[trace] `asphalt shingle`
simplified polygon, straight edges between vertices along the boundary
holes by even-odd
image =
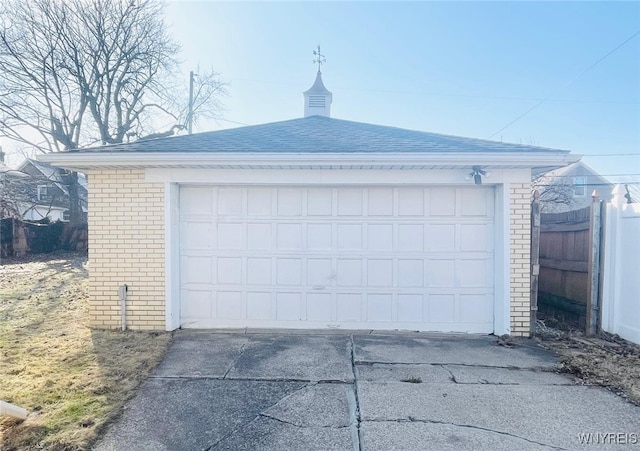
[[[387,153],[470,152],[474,153],[489,152],[518,152],[547,153],[570,152],[554,149],[438,134],[343,120],[321,116],[311,116],[303,118],[252,126],[165,138],[139,141],[132,143],[74,150],[81,153],[98,152],[244,152],[287,153]]]

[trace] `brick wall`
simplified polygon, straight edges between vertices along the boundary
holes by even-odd
[[[89,208],[90,312],[92,326],[100,328],[120,328],[120,303],[117,290],[120,283],[126,283],[129,287],[128,297],[127,326],[133,329],[152,329],[163,330],[165,325],[164,244],[164,188],[162,183],[144,183],[144,170],[102,170],[89,172]],[[530,184],[511,184],[510,193],[510,213],[511,217],[510,238],[510,294],[511,330],[513,336],[528,336],[530,324]]]
[[[529,336],[530,330],[530,223],[531,188],[529,184],[512,184],[510,190],[510,214],[511,218],[510,231],[510,263],[511,267],[510,282],[510,299],[511,333],[515,336]]]
[[[89,193],[88,203],[89,217],[89,265],[90,279],[89,286],[91,326],[99,328],[117,328],[121,326],[118,286],[122,283],[128,284],[127,327],[134,329],[148,329],[165,330],[164,241],[164,188],[162,183],[145,183],[143,170],[131,169],[121,170],[95,170],[88,173]]]

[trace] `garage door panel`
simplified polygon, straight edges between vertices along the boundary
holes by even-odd
[[[298,189],[277,189],[277,216],[302,216],[302,190]]]
[[[354,293],[338,293],[336,297],[336,307],[337,313],[336,321],[341,322],[349,322],[362,321],[363,317],[363,308],[362,295]]]
[[[242,223],[217,223],[217,248],[224,250],[243,250],[242,229]]]
[[[302,274],[302,259],[298,258],[278,258],[276,261],[276,284],[284,286],[300,286],[302,282],[301,272]]]
[[[242,285],[242,258],[238,257],[219,257],[216,262],[217,266],[217,284],[224,285]]]
[[[401,188],[397,189],[398,215],[401,216],[415,216],[420,217],[424,216],[425,208],[425,202],[424,189]]]
[[[213,198],[214,190],[212,187],[191,187],[187,186],[180,189],[180,204],[181,214],[183,218],[197,216],[210,217],[214,211],[214,202]]]
[[[424,285],[424,260],[412,260],[402,259],[398,261],[398,287],[402,288],[423,287]]]
[[[420,294],[399,294],[397,304],[397,322],[420,322],[424,321],[424,296]]]
[[[277,248],[287,250],[299,250],[303,249],[302,242],[302,224],[298,223],[296,224],[285,223],[281,224],[277,224],[276,228],[277,232]]]
[[[247,268],[246,272],[247,276],[247,284],[250,285],[272,286],[272,258],[249,257],[247,260]]]
[[[242,318],[242,291],[217,291],[216,308],[217,318],[225,320],[238,320]]]
[[[489,224],[460,224],[458,233],[460,246],[460,251],[465,252],[490,252],[493,248],[493,227]]]
[[[213,302],[212,301],[213,292],[210,290],[182,290],[181,297],[181,317],[188,320],[192,318],[211,318]]]
[[[247,223],[247,251],[266,250],[270,250],[272,247],[272,225],[263,223]]]
[[[393,244],[394,226],[391,224],[368,224],[367,229],[367,251],[379,251],[388,252],[393,251]]]
[[[455,295],[449,294],[433,294],[428,297],[427,308],[428,320],[437,323],[455,323]]]
[[[316,189],[309,189],[307,192],[307,214],[310,216],[332,216],[333,208],[333,190],[330,188],[318,188]]]
[[[492,281],[487,267],[487,263],[485,259],[466,259],[457,261],[457,270],[459,286],[464,287],[487,287],[491,285]]]
[[[332,285],[333,280],[332,259],[307,259],[306,276],[307,285],[313,289],[318,289],[325,288]]]
[[[390,293],[384,293],[382,294],[370,294],[366,296],[366,303],[367,301],[366,310],[367,310],[366,321],[381,322],[392,322],[393,320],[392,314],[393,308],[392,306],[393,302],[393,295]]]
[[[211,284],[215,282],[214,278],[215,268],[214,258],[206,256],[207,257],[191,256],[189,257],[181,257],[181,263],[183,283],[188,284]]]
[[[363,191],[360,189],[340,189],[338,192],[338,216],[361,216],[363,212],[362,206],[363,202]]]
[[[214,230],[214,226],[210,220],[206,221],[187,220],[181,224],[180,231],[180,245],[183,250],[198,249],[214,249],[216,241],[213,231]]]
[[[309,251],[328,250],[333,250],[333,245],[332,230],[333,228],[331,224],[307,224],[307,233],[306,237],[307,245],[306,249]]]
[[[431,252],[455,252],[456,223],[446,223],[444,224],[430,224],[427,228],[427,236],[425,250]]]
[[[251,188],[247,190],[247,213],[248,217],[255,217],[272,216],[272,201],[273,195],[271,191],[258,188]]]
[[[486,190],[480,190],[472,188],[459,188],[460,210],[460,216],[475,216],[492,217],[494,216],[493,205],[493,198],[492,193]]]
[[[453,288],[455,285],[455,260],[451,259],[431,259],[426,262],[426,271],[425,278],[427,282],[426,287],[442,287]]]
[[[367,204],[367,212],[368,216],[393,216],[394,206],[393,198],[394,194],[393,189],[374,189],[368,189],[367,195],[368,199]]]
[[[337,282],[337,286],[341,287],[354,286],[362,287],[362,271],[363,261],[360,259],[337,259],[337,272],[336,276]]]
[[[485,187],[377,187],[213,187],[181,187],[180,247],[181,313],[183,327],[336,327],[489,332],[493,331],[493,232],[493,189]]]
[[[429,212],[431,216],[455,216],[456,210],[456,192],[455,188],[431,188],[429,191]]]
[[[276,298],[276,320],[291,321],[298,321],[302,319],[301,303],[302,297],[302,293],[288,293],[284,292],[282,293],[277,293]]]
[[[332,313],[333,295],[326,293],[308,293],[306,300],[306,319],[309,321],[329,322],[333,320]]]
[[[229,216],[235,216],[237,217],[242,215],[242,203],[243,191],[239,188],[221,188],[217,190],[217,196],[216,200],[217,204],[217,211],[218,215]]]
[[[477,322],[491,322],[492,318],[491,311],[489,307],[492,302],[491,298],[485,294],[481,293],[477,294],[460,294],[460,306],[459,310],[460,314],[459,321],[468,323]]]
[[[248,291],[246,295],[247,301],[247,320],[271,320],[275,319],[274,311],[271,292],[262,292]]]
[[[337,224],[337,238],[338,250],[360,250],[363,248],[362,237],[362,224]]]
[[[389,287],[393,286],[393,259],[369,259],[367,262],[367,286],[372,287]]]

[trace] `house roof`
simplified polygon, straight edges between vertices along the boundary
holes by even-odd
[[[117,153],[132,152],[231,152],[272,153],[414,153],[447,152],[502,152],[569,153],[569,150],[563,150],[438,134],[343,120],[321,116],[311,116],[303,118],[252,126],[150,140],[143,140],[131,143],[91,148],[76,149],[72,151],[82,153],[105,152]]]
[[[322,116],[309,116],[303,118],[252,126],[165,138],[145,140],[129,143],[46,154],[39,156],[39,160],[49,162],[61,167],[84,171],[94,168],[192,168],[253,169],[267,168],[332,169],[469,169],[473,166],[481,166],[486,169],[530,169],[534,167],[561,167],[580,158],[566,150],[562,150],[438,134],[343,120]]]
[[[46,178],[57,185],[66,195],[68,192],[61,168],[52,166],[51,164],[32,159],[26,159],[20,166],[19,170],[23,170],[26,166],[30,164]],[[86,191],[88,187],[86,178],[84,174],[78,173],[78,184]]]

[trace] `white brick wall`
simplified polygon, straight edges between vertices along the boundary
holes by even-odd
[[[165,329],[164,236],[164,188],[162,183],[145,183],[143,170],[122,170],[97,170],[89,172],[89,239],[90,281],[90,312],[92,326],[100,328],[120,328],[120,307],[117,289],[120,283],[128,283],[129,291],[128,296],[127,327],[134,329]],[[510,253],[511,275],[510,310],[512,335],[528,337],[530,320],[530,184],[511,184],[510,193]]]
[[[512,336],[529,336],[530,328],[530,214],[531,192],[530,184],[512,184],[510,191],[510,252],[510,263],[511,267],[510,282],[510,311]]]
[[[88,173],[89,193],[88,202],[89,218],[89,272],[90,316],[92,326],[100,328],[119,328],[121,324],[118,285],[125,282],[128,286],[127,313],[127,327],[134,329],[165,329],[164,240],[164,188],[162,183],[144,183],[144,170],[95,170]]]

